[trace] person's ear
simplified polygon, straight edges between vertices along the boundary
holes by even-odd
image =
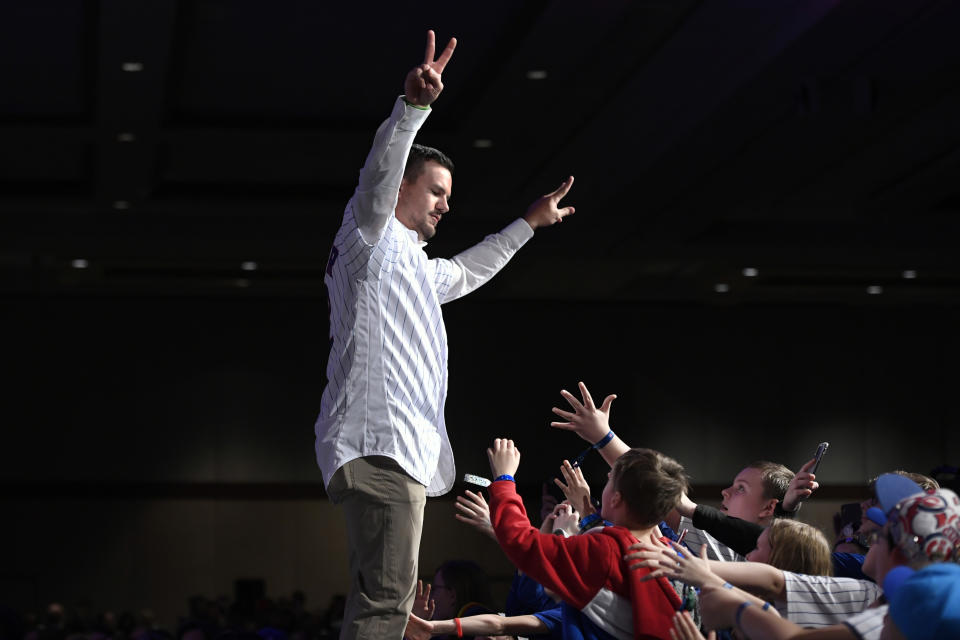
[[[614,491],[610,499],[610,507],[615,508],[621,504],[623,500],[621,493],[618,491]]]
[[[398,191],[397,204],[396,209],[400,209],[405,205],[406,197],[408,190],[407,192],[408,182],[405,177],[401,181],[400,186]]]
[[[776,506],[780,500],[773,498],[766,501],[766,502],[759,512],[758,517],[761,518],[772,517],[775,512]]]

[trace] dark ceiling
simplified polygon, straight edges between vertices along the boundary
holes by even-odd
[[[445,149],[457,163],[452,210],[430,250],[437,256],[456,252],[520,214],[531,200],[573,173],[577,180],[568,200],[579,212],[558,228],[544,230],[518,257],[509,274],[478,295],[501,299],[889,304],[956,304],[960,299],[960,45],[960,2],[927,0],[538,1],[342,3],[238,0],[44,0],[4,4],[0,29],[0,290],[6,296],[324,296],[321,268],[376,126],[389,112],[407,69],[421,61],[425,30],[434,27],[441,43],[454,34],[461,42],[444,75],[446,89],[418,140]]]

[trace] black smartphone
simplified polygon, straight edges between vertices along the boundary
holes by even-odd
[[[823,456],[829,446],[829,442],[821,442],[818,446],[815,455],[815,462],[813,466],[809,471],[811,473],[816,473],[820,465]]]

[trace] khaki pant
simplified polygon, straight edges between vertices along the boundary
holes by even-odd
[[[333,502],[342,506],[346,517],[351,583],[340,636],[340,640],[401,640],[415,595],[418,558],[426,496],[425,487],[406,474],[394,460],[379,455],[351,460],[335,472],[326,491]]]

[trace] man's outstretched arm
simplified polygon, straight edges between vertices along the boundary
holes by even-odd
[[[409,151],[417,132],[428,116],[430,107],[443,90],[441,75],[456,46],[456,39],[452,38],[438,58],[434,61],[435,49],[435,35],[432,30],[427,32],[427,42],[424,62],[416,66],[407,74],[404,84],[404,96],[396,102],[390,117],[380,125],[360,175],[359,185],[353,199],[353,209],[357,224],[363,238],[369,244],[375,243],[396,206],[397,197]]]
[[[437,269],[446,281],[437,283],[441,302],[445,303],[466,295],[491,279],[533,235],[532,231],[538,228],[555,224],[575,211],[573,206],[560,207],[560,200],[569,192],[574,179],[571,175],[554,191],[544,195],[532,203],[521,220],[516,220],[498,233],[487,236],[483,241],[447,260],[437,260]]]

